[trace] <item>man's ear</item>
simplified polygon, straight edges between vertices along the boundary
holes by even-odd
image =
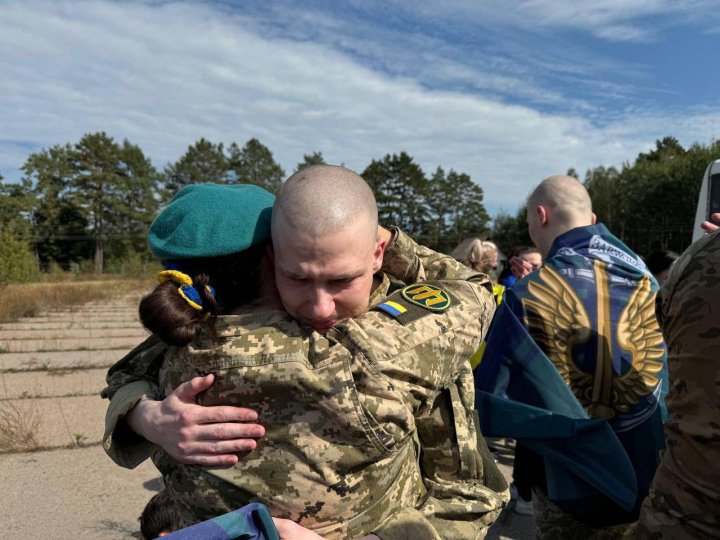
[[[594,225],[597,223],[597,217],[595,213],[593,211],[591,218],[591,224]]]
[[[547,210],[544,206],[540,205],[539,204],[536,208],[536,212],[538,216],[539,222],[542,228],[543,227],[547,225],[549,217],[549,214]]]
[[[373,254],[373,273],[378,272],[382,266],[384,255],[384,251],[387,246],[388,242],[387,238],[381,235],[379,235],[376,242]]]

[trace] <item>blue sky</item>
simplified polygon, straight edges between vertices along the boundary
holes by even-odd
[[[14,182],[29,152],[79,139],[84,133],[103,130],[119,140],[126,138],[142,147],[159,169],[178,158],[199,137],[226,143],[259,137],[289,174],[305,153],[321,150],[327,160],[361,171],[372,159],[406,150],[429,174],[439,165],[468,173],[484,189],[489,212],[515,211],[538,180],[573,167],[582,172],[597,165],[622,165],[666,135],[676,136],[684,146],[720,138],[720,2],[704,0],[596,0],[592,2],[538,0],[493,2],[449,0],[425,1],[312,1],[174,2],[29,0],[0,2],[0,175]]]

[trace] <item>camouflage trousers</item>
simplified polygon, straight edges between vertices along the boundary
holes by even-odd
[[[628,528],[629,524],[618,525],[605,528],[593,528],[581,522],[549,500],[546,494],[534,487],[532,491],[532,501],[536,525],[537,540],[610,540],[621,539]]]

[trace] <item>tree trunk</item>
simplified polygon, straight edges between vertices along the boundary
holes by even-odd
[[[102,274],[104,265],[103,254],[103,241],[101,236],[97,236],[95,240],[95,252],[94,256],[95,274]]]

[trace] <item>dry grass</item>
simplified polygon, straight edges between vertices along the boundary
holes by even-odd
[[[17,452],[27,452],[35,450],[39,447],[37,436],[42,418],[38,410],[32,406],[20,408],[9,402],[2,402],[0,405],[0,453]]]
[[[83,304],[87,302],[109,298],[131,292],[148,290],[154,283],[148,279],[107,279],[103,280],[54,282],[18,284],[5,285],[0,292],[4,301],[0,304],[0,323],[14,321],[21,317],[31,317],[52,309]]]

